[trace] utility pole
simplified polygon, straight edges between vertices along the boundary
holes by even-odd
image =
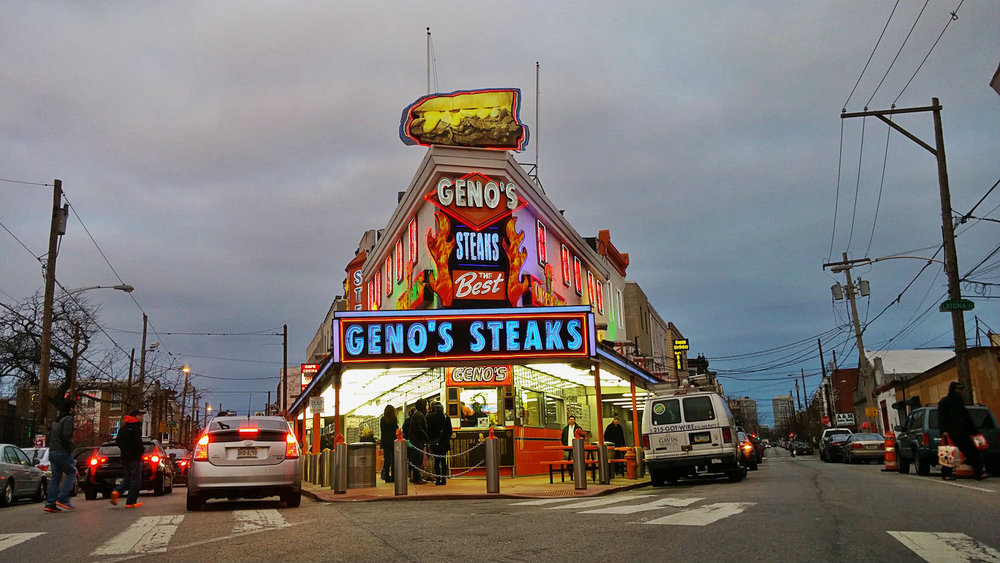
[[[964,319],[964,310],[972,309],[972,301],[965,304],[961,297],[961,290],[958,272],[957,255],[955,246],[950,193],[940,111],[942,107],[935,96],[930,107],[907,108],[851,113],[842,112],[841,119],[854,117],[875,116],[935,156],[937,163],[942,221],[942,235],[945,254],[945,271],[948,282],[948,292],[954,339],[954,345],[958,382],[964,386],[963,394],[966,404],[972,404],[974,395],[968,361]],[[923,112],[932,111],[935,135],[935,146],[932,147],[884,116],[894,114]]]
[[[799,385],[797,380],[794,380],[796,394],[796,398],[797,406],[798,410],[801,410],[802,406],[802,401],[800,396]]]
[[[62,205],[62,197],[61,180],[55,178],[53,189],[53,206],[50,224],[50,231],[48,251],[45,268],[45,284],[40,352],[38,395],[38,401],[34,433],[38,434],[44,427],[48,409],[48,398],[49,392],[48,385],[51,357],[51,339],[55,278],[55,271],[59,237],[65,234],[68,204]]]
[[[287,417],[288,400],[287,379],[287,360],[288,338],[288,331],[287,324],[283,324],[283,355],[281,389],[281,415]]]
[[[140,406],[143,402],[144,388],[144,382],[146,359],[147,317],[147,316],[144,312],[143,317],[142,346],[140,355],[139,382],[138,386],[139,390],[139,403],[136,407]]]
[[[180,425],[180,438],[183,444],[185,439],[184,426],[183,422],[186,404],[188,380],[190,369],[187,365],[182,368],[184,374],[184,381],[182,391],[182,400],[180,408],[180,421],[176,422]]]
[[[71,399],[76,400],[76,389],[78,361],[78,352],[80,336],[79,335],[79,325],[74,324],[74,333],[72,355],[71,361],[69,389],[69,396]]]

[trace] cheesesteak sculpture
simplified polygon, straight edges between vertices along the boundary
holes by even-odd
[[[459,91],[443,94],[433,94],[420,98],[404,110],[400,125],[400,138],[405,144],[462,146],[510,150],[522,150],[527,141],[527,129],[518,118],[520,93],[518,89],[487,89],[485,90]]]

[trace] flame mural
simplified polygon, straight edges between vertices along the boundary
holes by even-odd
[[[454,296],[454,287],[448,262],[455,245],[454,241],[448,241],[451,229],[449,217],[443,213],[435,211],[434,215],[437,228],[433,235],[431,229],[427,229],[426,238],[427,247],[435,267],[435,271],[431,273],[429,283],[432,288],[439,296],[443,307],[451,306]]]
[[[517,231],[516,223],[518,218],[512,215],[505,225],[506,239],[502,241],[502,246],[508,258],[509,264],[507,287],[507,295],[508,303],[512,306],[516,306],[522,294],[530,288],[530,278],[527,276],[521,277],[520,270],[526,259],[527,253],[521,246],[525,238],[524,231]]]

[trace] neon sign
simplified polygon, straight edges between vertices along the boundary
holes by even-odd
[[[333,326],[335,358],[342,363],[407,362],[561,357],[589,358],[595,354],[594,342],[596,338],[593,316],[588,307],[553,307],[524,309],[480,309],[430,314],[426,311],[352,312],[336,312]]]

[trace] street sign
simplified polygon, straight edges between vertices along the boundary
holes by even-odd
[[[836,422],[837,426],[850,426],[855,424],[855,417],[854,413],[836,413]]]
[[[950,299],[941,303],[939,307],[939,312],[962,311],[966,311],[973,310],[975,305],[973,301],[966,299]]]
[[[309,397],[309,408],[312,413],[323,413],[325,406],[325,402],[323,397]]]
[[[876,407],[866,407],[865,412],[866,416],[870,418],[872,418],[877,417],[879,413],[879,409]]]
[[[167,421],[167,426],[170,427],[174,427],[177,425],[176,421],[172,420],[168,420],[170,421]]]

